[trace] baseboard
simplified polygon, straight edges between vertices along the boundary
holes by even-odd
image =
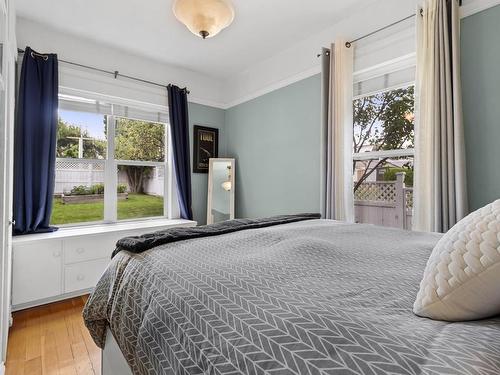
[[[12,307],[12,312],[13,312],[43,305],[68,299],[89,294],[93,291],[94,288],[85,289],[69,293],[67,293],[55,296],[20,304],[14,305]]]
[[[0,362],[0,375],[5,375],[5,367],[4,362]]]

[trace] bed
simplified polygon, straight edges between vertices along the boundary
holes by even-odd
[[[105,350],[106,362],[103,375],[111,373],[107,368],[121,368],[126,361],[132,374],[477,374],[500,375],[500,319],[458,323],[440,322],[414,316],[412,308],[426,262],[440,235],[324,220],[305,220],[283,224],[173,241],[136,254],[128,251],[118,251],[85,306],[84,320],[97,345]]]

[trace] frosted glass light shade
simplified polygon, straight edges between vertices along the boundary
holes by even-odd
[[[234,19],[234,10],[230,0],[175,0],[173,6],[173,12],[176,18],[181,22],[194,34],[203,38],[203,39],[212,37],[216,35],[223,29],[229,26]]]

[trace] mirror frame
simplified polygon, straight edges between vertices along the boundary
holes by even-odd
[[[207,224],[213,224],[212,206],[213,174],[213,166],[214,162],[227,162],[231,164],[231,185],[232,187],[230,193],[230,220],[233,220],[235,217],[235,164],[235,158],[210,158],[209,161],[208,184],[207,209]]]

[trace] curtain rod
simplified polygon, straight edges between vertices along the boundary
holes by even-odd
[[[416,16],[415,14],[412,14],[390,24],[375,30],[369,33],[357,38],[347,42],[345,44],[346,47],[349,48],[353,45],[352,44],[358,41],[362,40],[375,34],[385,30],[405,21],[410,19]],[[328,56],[330,52],[329,49],[326,53],[327,57]],[[317,55],[318,59],[322,55],[321,53]],[[421,8],[420,12],[422,15],[423,11]]]
[[[61,59],[58,59],[58,61],[71,65],[81,67],[87,69],[96,71],[114,76],[115,80],[119,77],[125,78],[131,80],[153,85],[158,87],[167,88],[169,85],[159,83],[139,78],[123,74],[118,71],[110,71],[94,67]],[[37,53],[36,55],[45,59],[47,59],[49,55],[39,54]],[[25,53],[24,49],[17,48],[18,53]],[[188,95],[190,92],[187,88],[183,88]]]
[[[356,42],[364,39],[373,35],[377,33],[385,30],[405,21],[415,17],[416,15],[415,13],[410,15],[392,23],[362,36],[350,41],[346,42],[345,45],[348,49],[349,48],[353,45],[352,44]],[[459,7],[460,6],[462,6],[463,0],[458,0]],[[420,15],[423,16],[423,10],[424,9],[420,8]],[[317,57],[319,57],[323,54],[318,54]],[[327,55],[329,55],[329,53],[327,50]],[[450,0],[446,0],[447,2]]]
[[[369,37],[375,34],[390,28],[398,24],[410,19],[414,18],[417,14],[412,14],[390,24],[375,30],[369,33],[345,43],[346,48],[350,48],[352,45],[354,43]],[[424,10],[420,9],[420,13],[422,16],[423,11]]]

